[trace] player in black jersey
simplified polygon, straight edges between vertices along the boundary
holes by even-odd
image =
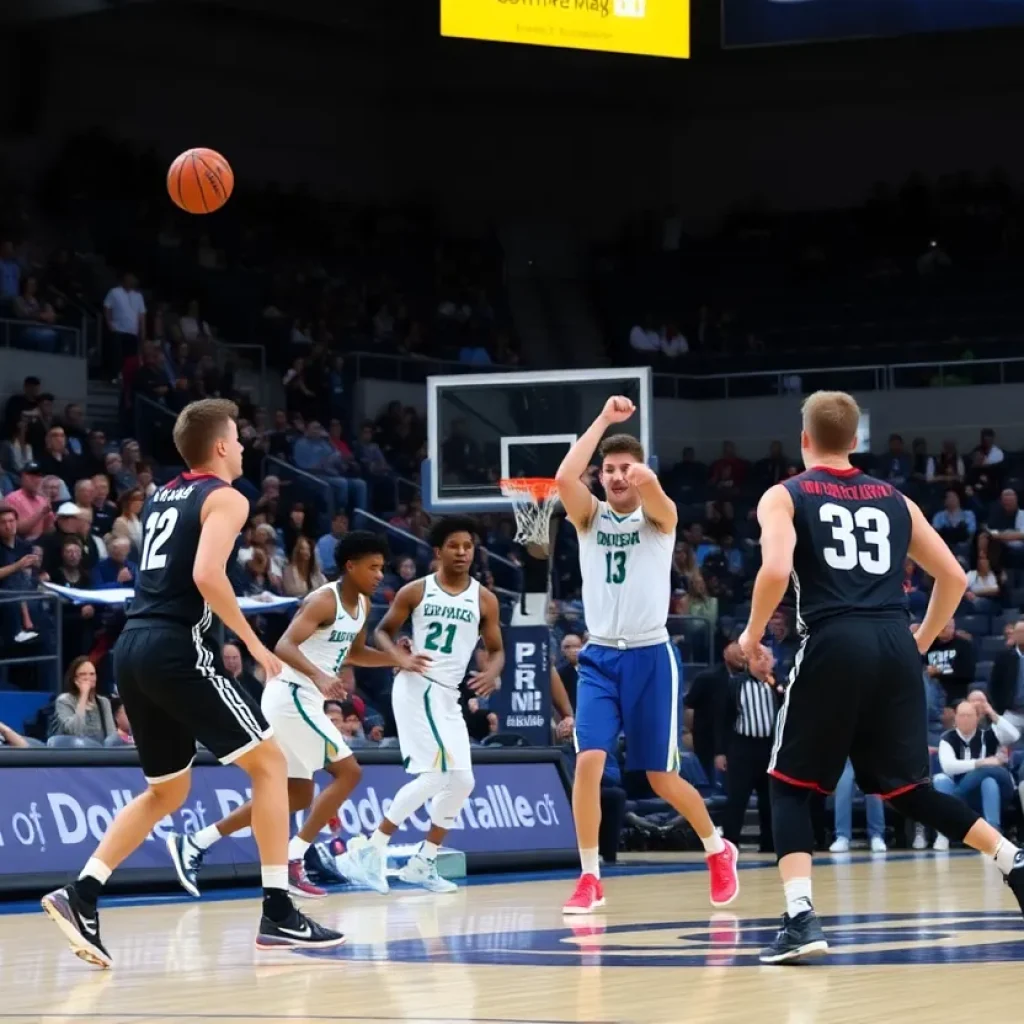
[[[752,673],[770,678],[771,654],[760,642],[770,617],[792,583],[801,642],[778,717],[770,768],[774,841],[788,906],[776,940],[760,954],[762,963],[787,963],[828,949],[810,898],[813,836],[808,800],[812,791],[832,792],[849,757],[862,791],[886,798],[898,812],[993,857],[1024,911],[1024,854],[958,799],[935,792],[930,781],[921,657],[954,613],[966,588],[966,574],[917,506],[885,482],[869,477],[851,465],[849,455],[856,448],[860,411],[849,394],[819,391],[804,403],[801,443],[806,472],[768,489],[759,504],[762,562],[754,587],[750,619],[740,642]],[[904,560],[908,555],[936,580],[927,611],[915,637],[911,632],[902,586]]]
[[[294,908],[288,896],[287,853],[289,833],[286,761],[259,707],[225,672],[218,647],[205,635],[215,615],[241,639],[269,678],[281,673],[281,663],[259,640],[241,612],[224,568],[249,513],[248,501],[230,485],[242,472],[242,450],[235,421],[238,410],[230,401],[211,399],[192,403],[181,412],[174,429],[174,441],[189,470],[153,493],[142,512],[143,541],[134,596],[123,631],[114,648],[115,672],[148,788],[119,813],[76,882],[43,897],[42,908],[57,923],[80,959],[105,968],[113,963],[100,938],[97,901],[112,871],[142,844],[158,822],[179,809],[188,794],[197,740],[224,763],[236,763],[251,776],[254,829],[263,867],[263,913],[256,940],[257,948],[330,947],[345,941],[342,935],[312,922]]]

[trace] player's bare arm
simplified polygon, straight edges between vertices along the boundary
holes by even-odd
[[[403,586],[398,592],[390,608],[376,628],[374,635],[375,644],[378,650],[388,655],[394,659],[392,663],[404,671],[420,673],[422,670],[416,667],[419,663],[415,655],[407,651],[397,643],[398,634],[422,599],[425,591],[425,580],[419,579]]]
[[[226,565],[233,552],[236,540],[244,525],[249,513],[249,503],[241,493],[228,486],[212,492],[204,502],[201,515],[202,526],[193,571],[193,581],[214,614],[218,616],[226,628],[239,638],[262,668],[268,679],[279,674],[282,667],[280,660],[263,645],[242,613],[226,572]]]
[[[674,501],[665,493],[655,472],[644,463],[633,463],[626,472],[628,483],[637,488],[645,518],[662,534],[674,534],[678,523],[678,510]]]
[[[488,696],[500,687],[500,681],[505,662],[504,650],[500,622],[500,610],[497,598],[491,591],[481,588],[480,592],[481,612],[480,632],[487,655],[486,668],[481,672],[471,673],[468,685],[471,690],[480,696]]]
[[[337,603],[332,589],[317,590],[304,600],[299,611],[293,619],[275,647],[275,653],[286,664],[311,680],[321,692],[326,694],[337,679],[319,667],[302,653],[300,645],[309,639],[316,630],[331,625],[335,619]]]
[[[568,518],[578,531],[584,531],[589,528],[598,501],[582,479],[598,446],[609,426],[628,420],[636,409],[631,399],[620,396],[612,396],[606,403],[602,412],[572,446],[559,467],[555,477],[559,497]]]
[[[794,506],[790,495],[783,485],[775,485],[764,494],[758,504],[757,515],[761,530],[761,545],[762,564],[754,583],[751,608],[747,626],[739,640],[751,673],[760,678],[768,678],[772,665],[771,653],[760,643],[768,623],[784,596],[791,577],[796,540],[796,532],[793,520]]]
[[[369,625],[365,624],[351,645],[344,664],[356,667],[376,668],[381,667],[398,667],[419,674],[428,671],[431,663],[430,655],[422,654],[409,654],[400,646],[396,646],[399,654],[410,659],[405,666],[401,665],[394,654],[366,646],[366,639]]]
[[[945,542],[934,529],[916,504],[909,499],[905,499],[911,518],[911,538],[908,553],[912,560],[933,577],[935,581],[925,616],[915,634],[918,648],[923,654],[928,650],[946,623],[953,617],[967,587],[966,574]]]

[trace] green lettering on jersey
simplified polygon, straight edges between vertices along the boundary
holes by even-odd
[[[458,621],[472,624],[476,622],[475,608],[469,607],[461,607],[450,605],[428,605],[424,606],[423,613],[426,618],[439,619],[454,619]]]
[[[609,533],[599,530],[597,536],[599,546],[615,548],[622,548],[634,546],[640,544],[640,534],[638,530],[627,533]]]

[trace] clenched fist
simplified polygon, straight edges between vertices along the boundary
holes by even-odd
[[[610,424],[625,422],[635,413],[635,405],[629,398],[622,396],[612,396],[607,401],[602,412],[603,419]]]

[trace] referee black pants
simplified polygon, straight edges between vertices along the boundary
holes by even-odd
[[[746,811],[752,792],[757,792],[760,830],[759,848],[763,852],[773,852],[771,803],[768,770],[772,747],[772,738],[752,738],[734,733],[729,746],[726,782],[727,801],[723,817],[723,830],[726,839],[739,846]]]

